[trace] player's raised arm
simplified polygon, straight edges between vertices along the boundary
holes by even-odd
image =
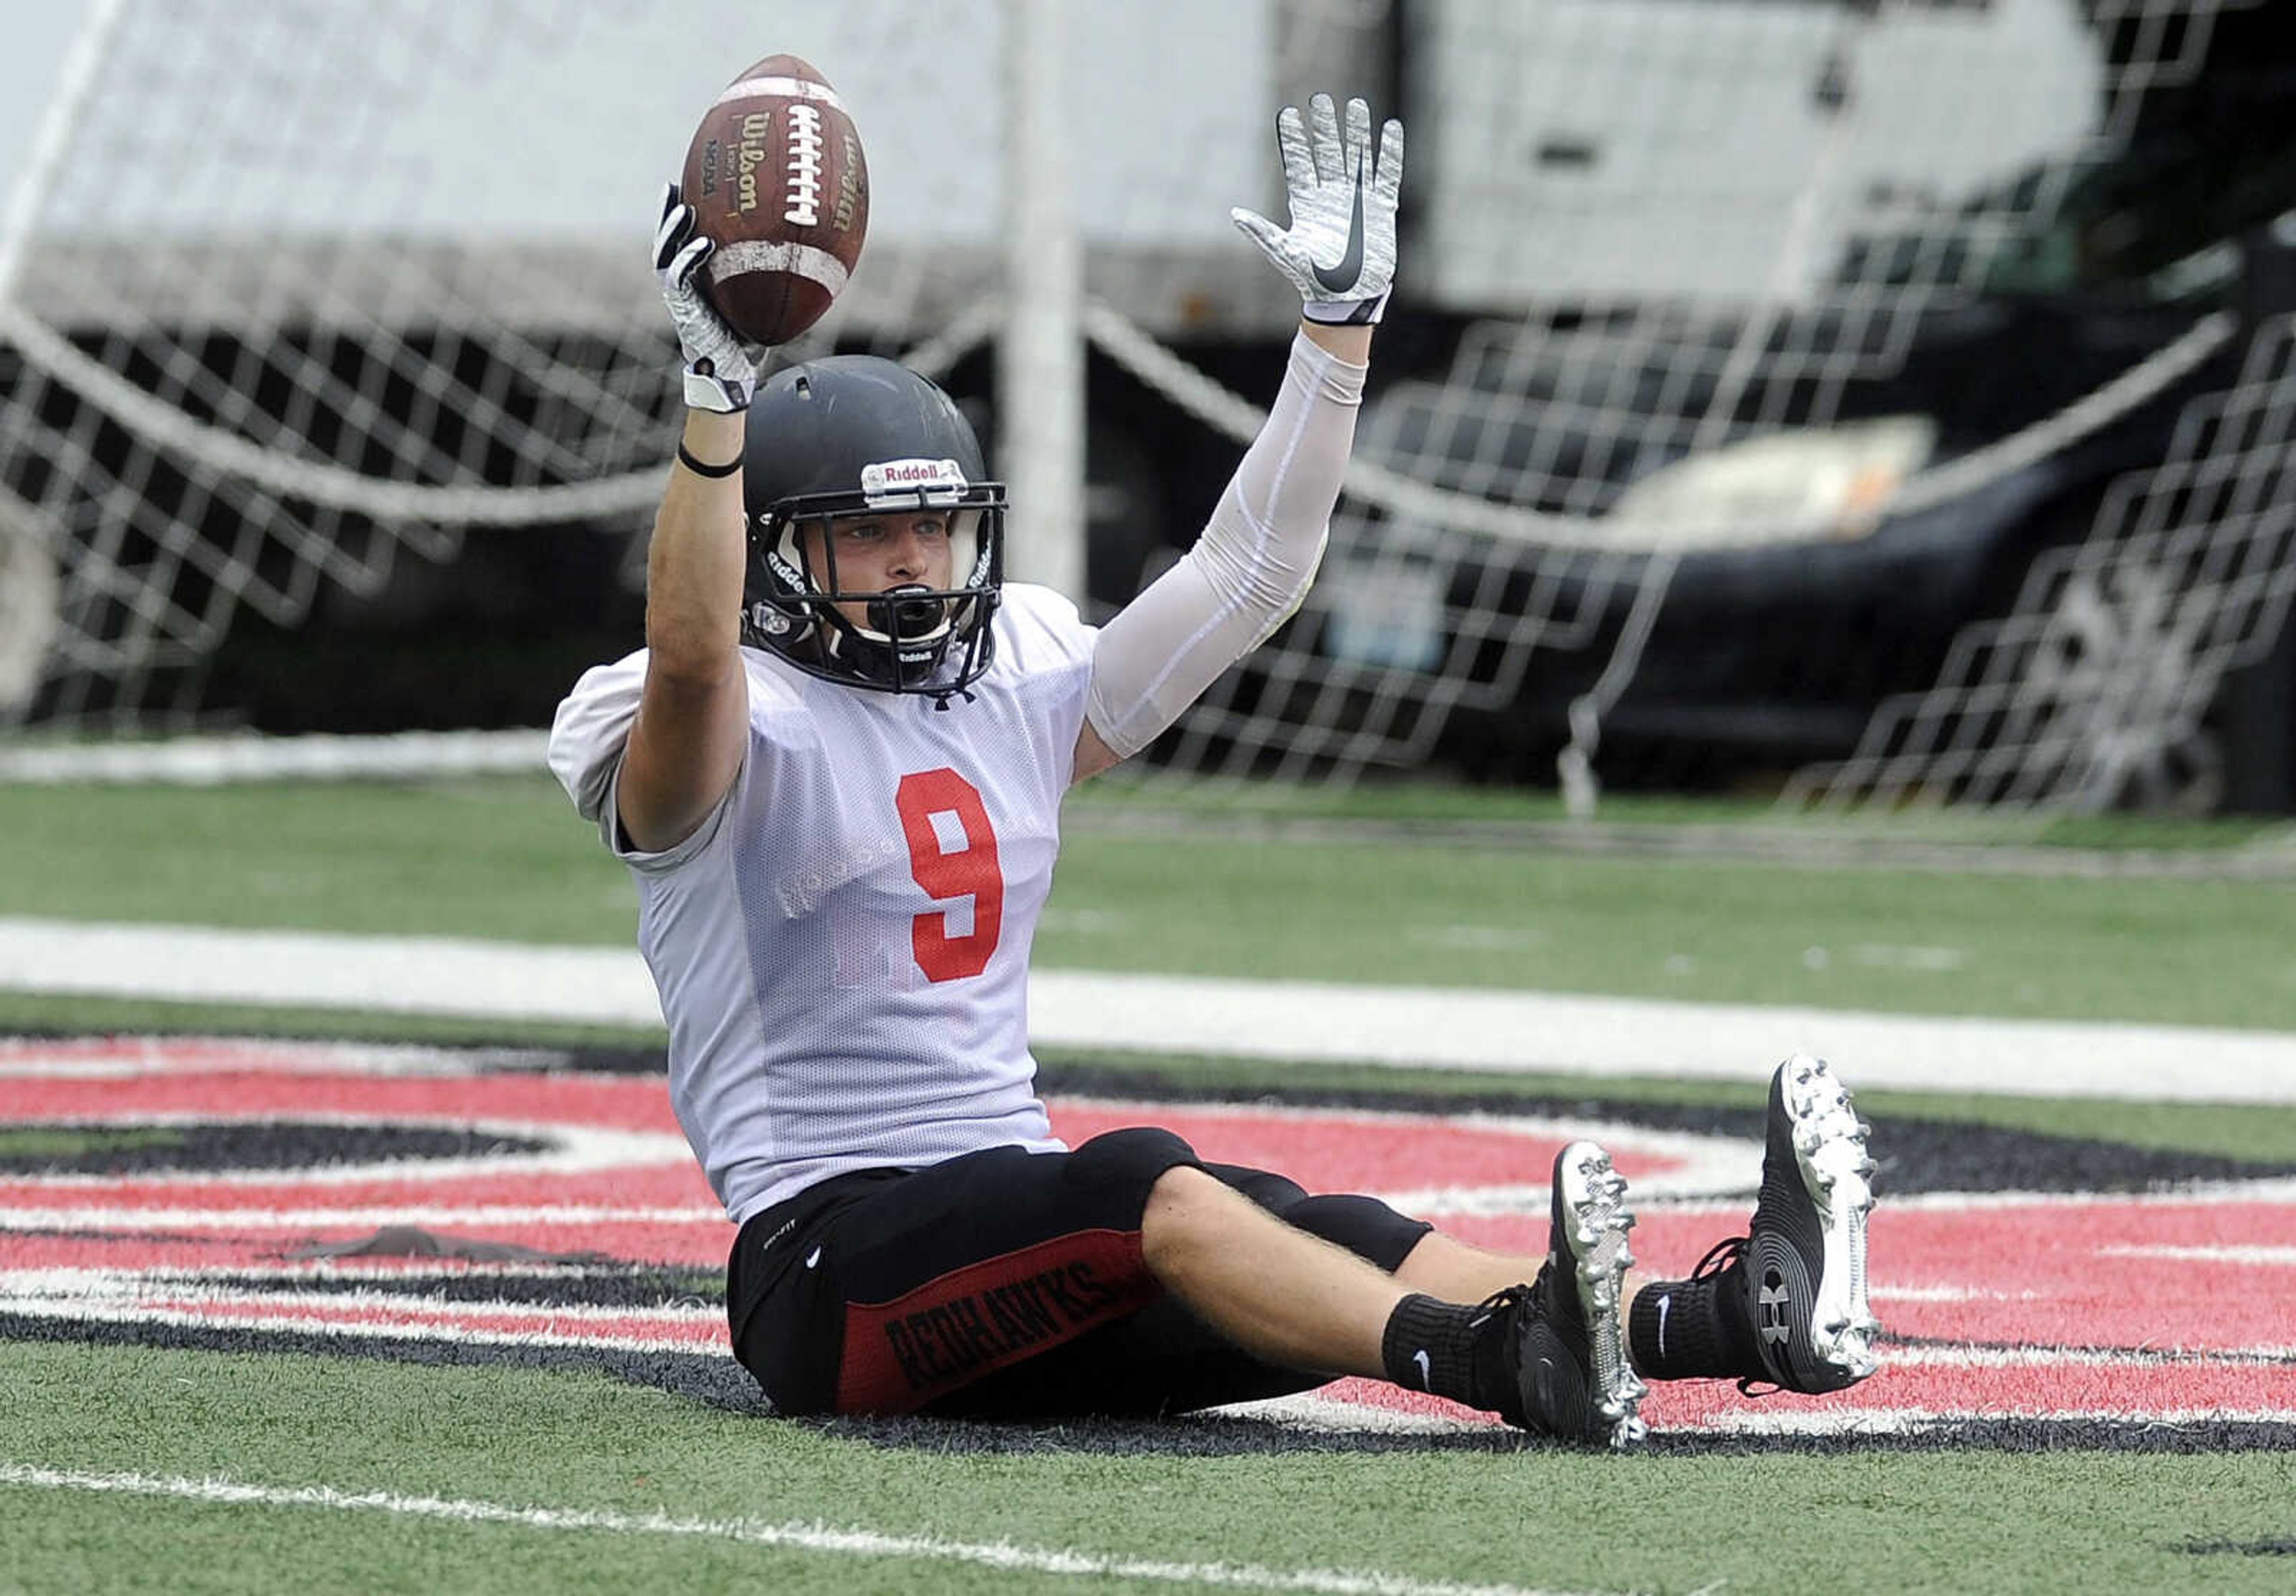
[[[1288,229],[1242,209],[1233,219],[1302,292],[1303,317],[1278,398],[1194,547],[1100,631],[1091,691],[1073,771],[1079,781],[1143,749],[1233,663],[1259,645],[1298,608],[1315,576],[1349,457],[1372,335],[1391,288],[1396,262],[1396,216],[1404,146],[1400,122],[1385,122],[1374,161],[1369,107],[1361,100],[1349,101],[1344,134],[1330,97],[1316,95],[1305,126],[1296,107],[1282,111],[1277,130],[1292,215]]]
[[[648,655],[642,698],[617,787],[621,826],[632,846],[647,852],[667,849],[693,832],[728,790],[741,767],[747,739],[747,684],[738,646],[746,555],[741,465],[756,370],[748,348],[701,296],[696,279],[713,246],[695,231],[693,213],[673,185],[666,188],[653,262],[684,354],[686,417],[676,460],[662,498],[649,549],[646,632]]]

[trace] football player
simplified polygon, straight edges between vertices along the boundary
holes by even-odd
[[[1085,625],[1068,599],[1002,579],[1005,502],[962,414],[934,384],[888,360],[843,355],[789,366],[758,383],[753,357],[695,287],[710,247],[673,188],[663,203],[654,262],[685,358],[685,426],[651,543],[645,650],[585,674],[555,718],[552,767],[638,884],[640,940],[669,1025],[669,1089],[681,1126],[737,1230],[727,1271],[732,1344],[778,1411],[1019,1416],[1164,1413],[1301,1390],[1345,1373],[1384,1378],[1481,1407],[1539,1433],[1624,1446],[1641,1436],[1638,1375],[1731,1377],[1819,1390],[1872,1369],[1864,1287],[1865,1132],[1824,1065],[1792,1060],[1775,1082],[1768,1166],[1751,1235],[1621,1312],[1631,1213],[1608,1156],[1581,1140],[1555,1160],[1550,1251],[1543,1260],[1480,1251],[1366,1197],[1308,1193],[1280,1174],[1210,1163],[1168,1131],[1121,1129],[1069,1149],[1051,1135],[1025,1036],[1029,949],[1050,886],[1065,790],[1138,751],[1298,607],[1317,566],[1394,267],[1403,129],[1321,96],[1278,119],[1290,226],[1238,210],[1234,219],[1302,293],[1303,315],[1275,404],[1192,550],[1102,628]]]

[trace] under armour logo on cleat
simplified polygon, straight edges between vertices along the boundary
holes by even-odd
[[[1423,1348],[1414,1352],[1413,1358],[1419,1370],[1422,1390],[1431,1389],[1431,1363],[1428,1351]]]
[[[1791,1336],[1788,1316],[1790,1298],[1781,1274],[1774,1269],[1766,1271],[1762,1287],[1758,1294],[1758,1328],[1761,1340],[1773,1344],[1785,1342]]]

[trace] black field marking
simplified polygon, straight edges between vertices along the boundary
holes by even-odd
[[[1070,1454],[1212,1457],[1316,1453],[1505,1453],[1578,1448],[1501,1427],[1435,1432],[1305,1429],[1259,1419],[1206,1413],[1161,1419],[1076,1419],[1031,1424],[914,1419],[807,1419],[779,1420],[885,1450],[969,1455]],[[734,1415],[770,1419],[772,1411],[750,1377],[729,1358],[704,1353],[635,1352],[608,1347],[489,1344],[143,1323],[96,1323],[0,1314],[0,1339],[226,1353],[352,1357],[421,1366],[516,1367],[603,1374]],[[2159,1421],[2011,1418],[1944,1421],[1910,1433],[1755,1434],[1655,1431],[1644,1452],[1660,1457],[1915,1453],[1977,1449],[2015,1453],[2090,1452],[2159,1455],[2211,1455],[2241,1452],[2296,1452],[2296,1422],[2239,1420]]]
[[[1013,1425],[916,1419],[803,1420],[820,1431],[891,1450],[1005,1453],[1085,1452],[1233,1455],[1265,1452],[1372,1452],[1570,1451],[1577,1446],[1496,1427],[1485,1430],[1442,1432],[1308,1430],[1259,1419],[1205,1413],[1163,1420],[1072,1420],[1057,1424]],[[2016,1418],[1952,1420],[1906,1433],[1745,1434],[1653,1429],[1642,1452],[1662,1457],[1910,1453],[1979,1449],[2017,1453],[2081,1452],[2210,1456],[2229,1452],[2296,1452],[2296,1422],[2223,1420],[2170,1424],[2155,1421]]]
[[[2253,1557],[2296,1557],[2296,1535],[2245,1542],[2226,1540],[2190,1542],[2175,1549],[2195,1555],[2209,1556],[2232,1555]]]
[[[0,1313],[0,1339],[234,1353],[300,1354],[324,1358],[352,1357],[424,1366],[514,1367],[604,1374],[730,1412],[767,1417],[771,1411],[753,1378],[728,1356],[697,1353],[643,1352],[606,1346],[473,1342],[446,1338],[404,1338],[143,1322],[73,1320]]]
[[[1650,1449],[1658,1455],[1723,1456],[1758,1453],[1909,1453],[1979,1449],[2013,1453],[2087,1452],[2169,1455],[2213,1455],[2236,1452],[2296,1452],[2296,1422],[2220,1419],[2179,1420],[2015,1417],[1950,1420],[1906,1434],[1738,1435],[1686,1431],[1652,1431]]]
[[[0,1128],[0,1174],[20,1176],[72,1175],[105,1176],[308,1170],[335,1165],[507,1156],[547,1151],[547,1142],[422,1125],[379,1124],[345,1125],[275,1121],[265,1123],[175,1123],[155,1126],[58,1123]],[[53,1148],[59,1138],[79,1143],[68,1151]]]
[[[1457,1453],[1506,1454],[1557,1444],[1501,1427],[1432,1433],[1377,1430],[1336,1431],[1304,1429],[1266,1419],[1205,1413],[1156,1419],[1078,1419],[1028,1424],[957,1419],[832,1418],[790,1420],[825,1435],[890,1451],[916,1451],[967,1455],[1035,1455],[1068,1453],[1103,1456],[1213,1457],[1353,1453]]]

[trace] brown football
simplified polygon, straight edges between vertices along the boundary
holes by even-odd
[[[808,329],[827,311],[857,265],[866,231],[870,196],[861,139],[838,95],[818,71],[798,56],[776,53],[748,68],[718,95],[694,134],[683,170],[683,197],[696,211],[698,226],[717,246],[705,269],[705,288],[720,314],[746,337],[768,346],[786,343]]]

